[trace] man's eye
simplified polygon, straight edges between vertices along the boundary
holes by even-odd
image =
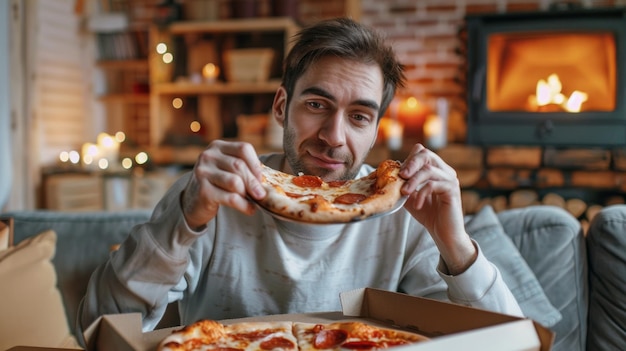
[[[312,101],[308,102],[308,104],[311,108],[318,109],[324,108],[322,107],[324,106],[320,103],[315,101]]]
[[[360,123],[366,123],[370,121],[370,119],[368,116],[360,114],[353,114],[352,117],[352,119]]]

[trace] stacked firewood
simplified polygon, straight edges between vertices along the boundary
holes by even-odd
[[[462,189],[464,211],[467,215],[475,213],[486,205],[491,205],[495,211],[541,204],[562,207],[580,220],[585,230],[595,214],[605,206],[621,203],[625,203],[624,194],[626,190],[626,150],[590,149],[566,149],[518,146],[482,147],[456,144],[438,151],[441,157],[456,170]],[[577,196],[582,194],[591,194],[595,196]]]
[[[508,209],[521,208],[536,205],[547,205],[560,207],[566,210],[580,221],[585,231],[593,218],[603,207],[615,204],[624,204],[626,202],[623,196],[617,195],[608,198],[601,204],[586,201],[580,198],[566,198],[554,192],[549,192],[541,197],[537,191],[529,189],[522,189],[513,191],[508,194],[504,194],[488,197],[481,196],[478,191],[470,190],[463,190],[462,195],[463,207],[465,214],[476,214],[484,205],[489,205],[497,212]]]

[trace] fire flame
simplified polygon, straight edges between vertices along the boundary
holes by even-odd
[[[539,109],[546,106],[555,105],[559,106],[568,112],[575,113],[581,111],[582,104],[588,99],[588,94],[580,91],[576,90],[567,98],[562,92],[562,84],[557,74],[551,74],[546,80],[542,79],[539,80],[536,87],[536,95],[531,96],[531,100],[537,107]]]

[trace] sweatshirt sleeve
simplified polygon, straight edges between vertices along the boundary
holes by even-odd
[[[453,302],[460,304],[516,316],[523,316],[521,309],[515,298],[508,287],[505,283],[498,269],[490,262],[486,258],[480,249],[478,244],[473,242],[479,252],[476,260],[466,271],[459,275],[454,276],[447,274],[447,268],[444,262],[440,259],[437,269],[438,273],[448,286],[448,298]]]
[[[193,232],[186,224],[179,201],[181,193],[188,179],[187,174],[175,183],[156,207],[149,222],[135,226],[117,251],[113,252],[107,262],[96,269],[90,279],[86,293],[79,307],[76,334],[81,338],[83,331],[101,315],[137,312],[142,313],[144,330],[151,330],[158,324],[164,313],[168,303],[181,298],[186,285],[184,275],[188,265],[190,247],[202,233]]]

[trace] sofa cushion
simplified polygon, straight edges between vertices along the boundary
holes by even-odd
[[[56,275],[51,260],[55,253],[56,235],[54,231],[47,231],[21,242],[16,246],[0,251],[0,305],[1,316],[0,321],[0,349],[4,350],[17,345],[59,347],[78,346],[69,329],[60,293],[56,287]]]
[[[57,275],[57,286],[61,293],[70,330],[74,333],[78,306],[85,293],[90,276],[97,266],[103,263],[108,259],[111,247],[116,244],[123,242],[134,225],[147,221],[150,215],[150,210],[133,210],[121,212],[68,212],[36,210],[34,211],[20,211],[10,212],[4,215],[13,218],[14,228],[14,242],[18,243],[25,239],[47,230],[54,230],[57,235],[56,254],[52,261]]]
[[[585,342],[587,331],[587,260],[584,236],[580,222],[565,209],[553,206],[539,205],[498,212],[498,217],[506,233],[513,241],[524,259],[533,272],[553,306],[557,308],[563,317],[558,323],[550,328],[556,334],[552,351],[568,351],[585,350]]]
[[[626,344],[626,300],[623,295],[626,290],[626,205],[614,205],[605,208],[595,216],[590,225],[587,237],[589,272],[589,289],[590,296],[587,350],[622,350]]]
[[[12,224],[10,219],[8,219],[0,218],[0,250],[4,250],[8,248],[12,243]]]
[[[497,216],[491,206],[485,206],[465,224],[467,232],[480,246],[486,258],[490,260],[500,271],[504,280],[517,300],[525,316],[534,320],[547,327],[555,325],[561,318],[561,314],[549,301],[533,272],[523,258],[517,248],[505,232]]]

